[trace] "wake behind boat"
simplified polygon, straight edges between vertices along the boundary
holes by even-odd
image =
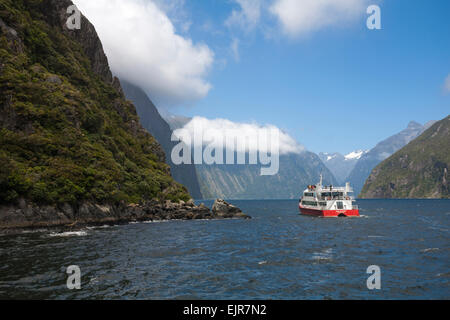
[[[319,183],[315,185],[309,185],[307,189],[305,189],[299,202],[299,209],[302,214],[307,215],[327,217],[352,217],[359,216],[359,209],[355,202],[353,195],[352,197],[353,190],[348,182],[347,182],[345,187],[322,186],[322,176],[321,174]]]

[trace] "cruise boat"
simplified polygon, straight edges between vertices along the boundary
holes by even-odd
[[[315,185],[309,185],[307,189],[305,189],[299,202],[299,209],[301,214],[314,216],[329,217],[355,217],[359,216],[359,209],[355,202],[353,195],[352,197],[353,190],[348,182],[346,183],[345,187],[325,186],[322,185],[322,175],[320,175],[320,182]]]

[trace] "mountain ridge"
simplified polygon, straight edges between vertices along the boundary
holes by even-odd
[[[361,150],[357,150],[345,155],[338,152],[332,153],[322,152],[318,154],[318,155],[327,168],[331,171],[336,178],[340,184],[344,184],[348,176],[355,166],[360,157],[367,152]]]
[[[350,182],[355,191],[355,195],[359,195],[366,180],[369,176],[372,170],[381,162],[422,134],[434,121],[430,121],[423,125],[414,121],[410,121],[405,129],[379,142],[375,147],[371,149],[360,158],[346,179]]]
[[[202,193],[206,198],[249,199],[297,199],[308,185],[318,182],[321,173],[324,177],[324,183],[336,185],[337,181],[332,174],[325,166],[315,153],[304,151],[299,154],[292,153],[285,155],[280,155],[279,162],[279,171],[276,175],[270,176],[260,176],[260,165],[197,165],[197,172],[199,177]]]
[[[445,118],[435,123],[417,138],[398,151],[375,167],[368,178],[361,193],[361,197],[366,198],[450,198],[450,177],[448,173],[450,162],[450,154],[449,150],[450,142],[450,115]]]

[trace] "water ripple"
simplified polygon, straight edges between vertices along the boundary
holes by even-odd
[[[317,219],[298,215],[296,201],[233,201],[255,219],[247,220],[150,222],[110,227],[94,227],[72,232],[57,232],[44,230],[16,235],[1,235],[0,240],[0,298],[7,299],[249,299],[399,299],[449,299],[450,228],[448,216],[450,200],[383,200],[359,201],[365,219]],[[382,290],[376,292],[366,289],[367,267],[374,264],[382,268]],[[82,273],[82,289],[73,291],[66,288],[66,267],[78,264]]]

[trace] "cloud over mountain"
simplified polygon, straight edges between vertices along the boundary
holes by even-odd
[[[247,151],[266,152],[270,150],[270,146],[261,141],[261,137],[270,137],[274,132],[278,139],[279,154],[287,154],[294,153],[298,154],[304,151],[304,147],[297,142],[290,136],[275,126],[270,124],[262,125],[255,123],[241,123],[235,122],[225,119],[209,119],[202,117],[194,117],[191,121],[184,126],[181,131],[175,131],[176,135],[188,144],[193,143],[198,146],[197,141],[193,141],[194,134],[198,133],[205,138],[201,141],[203,146],[210,146],[219,148],[226,145],[225,141],[219,141],[229,133],[231,136],[248,137],[248,147]],[[238,147],[236,151],[243,152],[246,150]],[[191,140],[186,140],[185,133]]]
[[[165,12],[158,6],[156,1],[132,0],[74,0],[74,2],[82,12],[94,25],[102,41],[112,69],[119,77],[142,87],[150,96],[154,102],[160,106],[184,105],[205,97],[211,89],[211,85],[206,78],[208,72],[214,61],[214,53],[207,45],[194,43],[191,39],[177,34],[174,25]]]

